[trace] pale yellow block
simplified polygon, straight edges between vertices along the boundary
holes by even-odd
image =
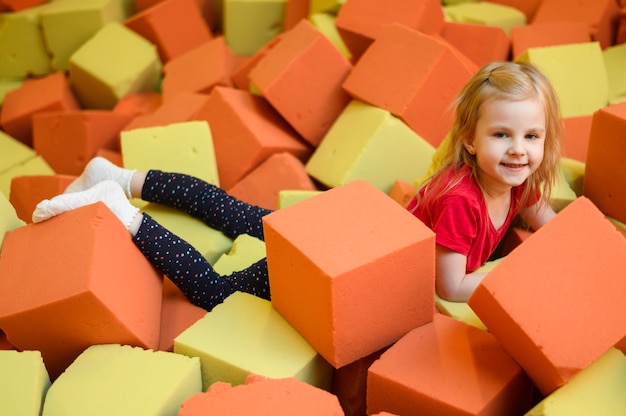
[[[312,15],[319,13],[327,13],[336,14],[344,4],[346,0],[310,0],[309,7],[309,14]]]
[[[309,21],[336,46],[343,55],[348,59],[352,59],[352,55],[338,31],[335,25],[336,16],[326,13],[316,13],[309,16]]]
[[[30,147],[26,145],[2,131],[0,129],[0,154],[2,155],[0,158],[0,174],[1,174],[34,158],[37,156],[36,152]]]
[[[227,276],[236,271],[241,271],[266,257],[266,251],[265,244],[262,240],[246,234],[243,234],[234,239],[230,252],[222,254],[213,266],[215,271],[222,276]]]
[[[476,24],[500,27],[510,36],[512,28],[525,25],[526,23],[526,17],[524,13],[512,7],[495,3],[487,2],[455,2],[455,4],[449,4],[443,7],[445,14],[449,21],[464,23]]]
[[[575,117],[585,115],[591,115],[596,111],[606,106],[609,100],[608,79],[601,48],[599,42],[582,43],[530,48],[515,60],[521,62],[529,62],[536,65],[550,80],[559,98],[562,117]]]
[[[331,127],[306,164],[306,170],[309,175],[331,188],[346,184],[357,179],[365,180],[381,191],[388,193],[396,180],[412,181],[426,172],[431,162],[435,149],[402,121],[385,110],[353,99],[346,107]]]
[[[0,396],[0,414],[16,416],[40,416],[43,402],[51,383],[50,378],[39,351],[28,351],[0,350]]]
[[[609,47],[603,50],[603,57],[606,69],[609,89],[609,103],[614,104],[626,101],[626,43],[621,44]]]
[[[102,344],[89,347],[56,379],[48,391],[44,405],[43,415],[50,416],[85,415],[97,416],[177,415],[181,404],[193,395],[201,392],[200,364],[198,359],[168,352],[145,350],[140,348],[115,344]]]
[[[526,416],[562,416],[585,415],[620,416],[626,414],[626,358],[623,353],[615,348],[612,348],[579,373],[567,383],[545,398],[528,412]]]
[[[607,217],[607,219],[611,221],[618,229],[625,233],[626,233],[626,224],[623,223],[611,217]]]
[[[2,193],[0,193],[0,252],[1,254],[3,240],[6,233],[26,224],[26,223],[17,216],[15,209],[6,196]],[[0,410],[0,415],[2,413]]]
[[[317,195],[324,191],[306,190],[280,190],[278,196],[278,208],[280,209],[292,205],[301,201]]]
[[[554,211],[558,212],[560,211],[572,202],[577,199],[577,195],[575,191],[571,188],[569,184],[568,179],[566,172],[562,169],[560,169],[556,184],[553,187],[550,199],[550,204]]]
[[[121,98],[134,93],[157,90],[161,79],[162,64],[159,57],[156,46],[135,32],[125,27],[121,22],[108,22],[99,31],[81,46],[69,58],[69,81],[79,99],[85,107],[93,109],[112,109]]]
[[[430,164],[426,172],[421,176],[415,179],[414,184],[417,187],[425,180],[432,176],[441,168],[443,164],[443,160],[448,149],[450,141],[450,136],[448,133],[436,149],[431,158]]]
[[[41,156],[35,154],[35,156],[22,162],[22,163],[0,173],[0,191],[8,198],[10,198],[10,192],[11,182],[14,177],[30,175],[52,175],[56,173]]]
[[[571,190],[572,189],[577,196],[582,196],[583,192],[583,186],[585,170],[585,163],[580,161],[569,158],[562,157],[561,160],[561,167],[563,175]]]
[[[46,44],[51,56],[51,65],[54,70],[67,70],[70,56],[81,46],[107,23],[113,21],[122,22],[125,16],[120,0],[55,0],[41,14],[41,23]]]
[[[273,307],[269,301],[243,292],[236,292],[179,335],[174,341],[174,353],[200,358],[202,368],[203,386],[205,390],[214,382],[221,381],[236,385],[243,384],[248,375],[255,374],[271,378],[293,377],[317,387],[325,389],[330,388],[333,369],[311,346]]]
[[[6,78],[4,79],[0,79],[0,108],[4,101],[5,97],[9,92],[14,90],[22,86],[24,79],[10,79]]]
[[[142,211],[148,214],[152,217],[160,224],[190,244],[200,252],[207,260],[211,264],[215,263],[222,255],[230,250],[234,241],[221,232],[208,226],[200,220],[189,215],[179,210],[154,203],[149,203],[142,208]]]
[[[253,54],[283,31],[287,0],[223,0],[223,15],[224,37],[226,42],[237,56],[247,56]]]
[[[176,173],[182,173],[194,176],[209,183],[219,186],[219,179],[211,131],[206,121],[188,121],[190,122],[173,123],[166,126],[161,126],[135,129],[121,132],[121,147],[124,167],[130,169],[137,169],[143,171],[153,169]]]
[[[40,14],[49,4],[44,4],[15,12],[0,13],[0,78],[25,78],[30,75],[40,76],[48,74],[51,70],[49,59],[46,49],[42,32],[40,26]]]

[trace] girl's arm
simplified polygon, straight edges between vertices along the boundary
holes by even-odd
[[[525,222],[529,225],[532,230],[537,230],[544,225],[556,215],[555,211],[553,210],[548,201],[543,198],[541,198],[538,202],[531,206],[520,211],[520,215]]]
[[[475,273],[465,274],[466,268],[467,256],[442,246],[436,244],[436,290],[438,295],[443,299],[454,302],[466,302],[477,287],[488,273]]]

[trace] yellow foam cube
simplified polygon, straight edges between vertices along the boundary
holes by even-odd
[[[274,308],[269,301],[243,292],[236,292],[179,335],[174,341],[174,352],[181,354],[200,358],[202,368],[203,386],[205,390],[217,381],[238,385],[244,384],[247,376],[253,374],[274,378],[294,377],[317,387],[325,389],[330,388],[333,369],[289,323]]]
[[[575,117],[585,115],[591,115],[596,111],[608,104],[609,97],[608,80],[601,48],[599,42],[587,42],[582,43],[530,48],[515,60],[521,62],[529,62],[536,65],[550,80],[559,98],[562,117]]]
[[[626,101],[626,43],[621,44],[609,47],[603,50],[603,57],[606,69],[609,89],[609,103],[614,104]]]
[[[388,193],[396,180],[412,181],[426,172],[431,162],[435,149],[410,128],[401,120],[385,110],[353,99],[345,108],[326,134],[304,167],[309,175],[331,188],[346,184],[357,179],[365,180],[384,193]]]
[[[574,201],[578,197],[576,193],[570,186],[568,181],[567,174],[563,169],[561,169],[557,181],[553,187],[550,199],[550,204],[553,209],[558,212],[564,208],[570,203]]]
[[[242,234],[235,239],[229,252],[221,255],[213,266],[216,272],[223,276],[229,275],[236,271],[242,270],[248,267],[266,257],[265,243],[261,240],[252,236],[246,234]]]
[[[561,157],[561,170],[565,179],[569,186],[574,192],[577,196],[581,196],[583,193],[583,185],[585,170],[585,163],[580,161],[569,158]]]
[[[36,157],[36,152],[30,147],[26,145],[2,131],[0,129],[0,153],[2,156],[0,159],[0,174],[5,172],[28,161],[28,160]]]
[[[28,416],[39,416],[45,396],[51,384],[49,376],[39,351],[30,351],[0,350],[0,391],[0,414],[5,415]]]
[[[512,28],[526,24],[526,18],[525,14],[516,8],[500,4],[488,2],[464,2],[461,3],[444,6],[444,13],[448,20],[456,22],[494,26],[502,28],[510,37]]]
[[[336,14],[339,10],[346,0],[309,0],[309,9],[310,15],[321,13],[329,13]]]
[[[317,195],[324,191],[306,190],[280,190],[278,196],[279,199],[278,204],[278,209],[288,206]]]
[[[352,55],[338,31],[335,25],[336,16],[326,13],[316,13],[309,16],[310,22],[334,44],[346,58],[351,59]]]
[[[624,390],[626,383],[626,358],[623,353],[615,348],[612,348],[579,373],[567,383],[550,394],[528,412],[526,416],[556,416],[589,415],[618,416],[623,415],[626,411],[626,397]]]
[[[17,228],[26,224],[25,222],[18,217],[14,207],[10,202],[7,196],[0,192],[0,252],[1,252],[3,240],[6,232],[13,230]]]
[[[193,395],[201,391],[200,363],[198,359],[168,352],[145,350],[139,347],[123,346],[116,344],[102,344],[89,347],[57,378],[49,389],[44,405],[43,414],[49,416],[84,415],[96,416],[177,415],[182,403]]]
[[[0,172],[0,192],[4,194],[8,199],[10,196],[10,192],[11,182],[14,177],[30,175],[51,175],[56,173],[54,171],[49,165],[41,156],[35,154],[34,157],[24,160],[21,164],[13,166],[4,171]]]
[[[168,172],[182,173],[194,176],[214,185],[220,185],[211,132],[207,121],[189,121],[154,127],[142,128],[125,131],[121,133],[121,147],[124,167],[130,169],[136,169],[144,171],[156,169]]]
[[[124,20],[121,0],[64,0],[50,2],[50,6],[41,12],[41,23],[46,44],[51,56],[51,65],[54,70],[67,70],[70,56],[84,43],[95,34],[107,23],[113,21],[120,22]]]
[[[287,0],[224,0],[223,8],[224,34],[226,42],[236,55],[245,56],[252,55],[276,36],[282,32],[286,10]]]
[[[40,25],[40,14],[48,5],[47,4],[32,7],[16,12],[0,13],[0,78],[25,78],[30,75],[40,76],[48,74],[51,70],[49,58],[45,45]]]
[[[85,107],[95,109],[112,109],[122,97],[135,93],[157,90],[161,79],[162,64],[155,45],[119,22],[108,22],[70,56],[68,65],[69,81],[79,99]]]

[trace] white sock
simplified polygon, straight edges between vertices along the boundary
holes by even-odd
[[[104,180],[87,190],[83,191],[61,194],[49,200],[47,199],[40,202],[36,207],[33,213],[32,218],[33,222],[37,223],[41,222],[70,210],[74,209],[101,201],[117,216],[127,229],[139,211],[139,209],[130,203],[119,184],[110,180]]]
[[[130,182],[133,174],[136,170],[130,170],[122,168],[114,164],[102,157],[95,157],[87,164],[82,174],[66,188],[65,193],[72,193],[86,190],[94,186],[104,180],[111,180],[117,182],[122,188],[127,198],[131,198]]]

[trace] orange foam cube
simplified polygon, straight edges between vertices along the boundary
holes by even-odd
[[[212,88],[217,85],[226,86],[232,86],[231,74],[235,66],[235,57],[230,47],[226,44],[223,36],[217,36],[203,44],[167,62],[163,69],[164,74],[161,88],[164,100],[182,91],[207,94],[211,92]]]
[[[585,163],[587,159],[587,154],[591,132],[591,128],[593,120],[593,115],[583,115],[579,116],[565,117],[562,120],[563,125],[561,133],[561,152],[562,156]]]
[[[489,416],[522,414],[530,408],[533,386],[523,370],[499,344],[497,339],[485,331],[463,323],[444,315],[436,314],[432,322],[414,329],[392,346],[369,368],[367,384],[367,414],[386,411],[405,416],[445,415],[449,416],[474,415]]]
[[[619,17],[619,8],[616,0],[584,0],[573,2],[566,0],[542,0],[535,14],[531,23],[542,23],[549,22],[570,21],[583,22],[587,24],[588,31],[592,39],[600,43],[602,49],[613,45],[616,35],[617,27],[615,23]]]
[[[334,368],[339,368],[382,349],[396,341],[413,328],[431,321],[434,311],[434,233],[384,193],[363,180],[356,180],[345,185],[331,189],[267,215],[263,218],[272,304]]]
[[[46,0],[0,0],[0,11],[18,11],[26,9],[46,2]]]
[[[163,281],[163,299],[162,303],[160,333],[159,350],[164,351],[173,352],[174,348],[174,339],[206,314],[206,310],[192,304],[171,280],[166,277]]]
[[[105,110],[77,110],[73,111],[51,111],[38,114],[33,117],[33,147],[44,159],[57,174],[80,175],[89,161],[95,156],[99,148],[119,149],[119,132],[132,120],[128,115]]]
[[[80,105],[69,84],[68,80],[61,70],[42,77],[26,79],[21,86],[7,93],[4,98],[0,114],[0,127],[9,135],[27,145],[32,146],[32,117],[39,112],[60,110],[64,111],[80,109]]]
[[[57,175],[29,175],[14,177],[11,180],[10,201],[14,208],[18,217],[26,223],[32,223],[32,214],[37,204],[45,199],[49,199],[64,192],[68,185],[77,178],[72,175],[55,174]]]
[[[353,67],[347,59],[326,36],[306,20],[302,20],[262,57],[249,74],[250,81],[298,133],[314,147],[318,145],[327,131],[349,102],[349,97],[341,85]]]
[[[152,113],[162,104],[162,94],[154,91],[144,91],[146,92],[141,92],[129,94],[123,97],[117,102],[112,111],[118,113],[128,114],[132,117],[135,117]]]
[[[164,63],[209,41],[212,37],[212,33],[199,8],[196,0],[164,0],[133,15],[124,22],[126,26],[156,45],[160,59]]]
[[[616,219],[621,222],[626,222],[626,162],[623,157],[626,147],[624,139],[624,132],[626,128],[626,102],[606,107],[596,111],[593,115],[588,147],[583,185],[583,194],[591,200],[603,213]]]
[[[511,42],[508,35],[502,27],[479,24],[474,24],[459,22],[446,22],[443,27],[441,37],[468,57],[473,63],[479,67],[494,61],[506,61],[509,57],[511,46]]]
[[[381,28],[387,24],[396,23],[432,35],[440,33],[444,25],[444,16],[440,0],[415,0],[411,1],[393,0],[382,2],[367,0],[350,0],[350,2],[345,2],[339,10],[335,24],[340,35],[356,61],[377,37]]]
[[[626,305],[624,298],[626,287],[623,271],[626,267],[626,239],[586,197],[580,197],[563,209],[549,222],[514,250],[482,281],[468,301],[469,305],[499,342],[524,369],[545,396],[565,383],[623,338],[626,331]]]
[[[264,98],[242,90],[225,87],[215,87],[204,105],[196,115],[195,120],[206,120],[210,125],[219,173],[220,186],[228,190],[271,155],[276,153],[289,152],[304,162],[313,151],[285,121]]]
[[[512,57],[517,58],[530,48],[590,42],[591,38],[587,24],[580,21],[551,21],[549,22],[532,24],[513,27],[511,31]]]
[[[281,40],[284,35],[284,32],[278,34],[256,52],[252,55],[244,58],[236,65],[231,77],[234,87],[244,90],[250,90],[251,84],[250,86],[249,73],[256,65],[267,53],[273,47]]]
[[[403,180],[396,180],[388,193],[388,195],[402,206],[406,208],[411,199],[415,196],[416,188],[414,184]]]
[[[452,120],[450,106],[464,85],[477,69],[475,65],[471,64],[447,43],[439,39],[398,24],[390,24],[380,30],[377,38],[361,57],[344,83],[344,88],[354,98],[385,109],[401,119],[425,140],[437,148],[447,133]]]
[[[306,172],[304,165],[297,157],[288,152],[279,152],[271,155],[232,187],[227,190],[231,195],[248,203],[268,209],[277,210],[279,201],[279,193],[283,190],[296,190],[313,191],[318,189]]]
[[[128,232],[115,215],[103,203],[99,202],[63,214],[38,224],[30,224],[6,233],[0,259],[0,325],[10,343],[20,350],[40,350],[50,375],[54,380],[85,348],[95,344],[118,343],[153,349],[158,348],[162,294],[162,279],[133,243]]]

